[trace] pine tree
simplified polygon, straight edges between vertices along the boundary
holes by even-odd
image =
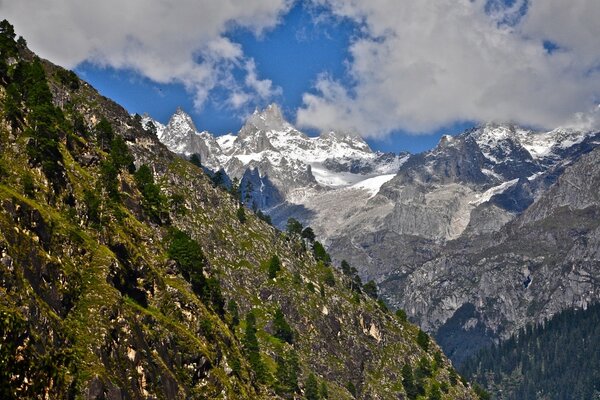
[[[316,236],[312,228],[310,227],[306,227],[302,232],[301,234],[302,238],[306,239],[307,240],[312,243],[315,241],[316,237]]]
[[[430,340],[429,335],[420,329],[417,335],[417,340],[416,338],[417,343],[423,350],[427,352],[429,348],[429,344]]]
[[[327,268],[325,273],[324,282],[326,284],[331,287],[335,286],[335,280],[333,272],[331,269],[332,268]]]
[[[405,364],[401,370],[402,378],[402,383],[405,391],[407,395],[408,399],[412,400],[416,399],[418,395],[418,391],[415,382],[411,366],[409,364]]]
[[[289,218],[287,222],[286,229],[287,233],[290,235],[296,235],[300,236],[302,233],[303,226],[302,225],[299,221],[294,218]]]
[[[129,172],[133,172],[135,167],[133,166],[134,158],[122,137],[117,135],[111,142],[110,155],[111,160],[114,166],[119,170],[126,168]]]
[[[362,286],[365,293],[366,294],[370,297],[374,299],[378,299],[378,291],[376,283],[372,280],[371,280]]]
[[[232,299],[228,302],[227,306],[227,310],[230,316],[231,324],[234,327],[238,325],[240,321],[239,320],[239,309],[236,301]]]
[[[268,264],[268,275],[269,279],[273,279],[277,276],[277,272],[280,271],[281,267],[281,263],[279,258],[277,255],[273,255]]]
[[[142,194],[142,205],[144,210],[153,221],[159,223],[162,221],[162,217],[166,212],[166,198],[161,194],[160,187],[155,183],[153,174],[150,168],[144,164],[135,172],[134,177],[139,189]]]
[[[111,143],[114,137],[114,134],[112,126],[106,118],[102,117],[100,121],[96,125],[94,128],[95,136],[96,134],[96,139],[101,148],[106,150]]]
[[[285,319],[285,317],[280,307],[279,306],[275,312],[273,321],[274,331],[274,336],[288,343],[293,343],[294,338],[294,334],[292,329]]]
[[[244,206],[240,205],[237,210],[236,214],[238,219],[241,223],[245,223],[247,219],[245,213]]]
[[[326,264],[330,264],[331,262],[331,258],[329,254],[326,251],[324,247],[320,242],[316,241],[313,244],[313,250],[314,256],[317,261],[321,261],[325,263]]]
[[[260,349],[257,337],[256,320],[255,314],[251,310],[246,316],[245,323],[246,321],[245,334],[243,340],[243,342],[247,358],[258,382],[264,383],[266,379],[266,370],[260,355]]]
[[[324,380],[323,382],[322,380],[320,387],[319,393],[322,399],[327,399],[329,398],[329,394],[327,385]]]
[[[308,400],[318,400],[320,399],[318,387],[318,383],[314,374],[310,373],[307,379],[305,386],[305,399]]]

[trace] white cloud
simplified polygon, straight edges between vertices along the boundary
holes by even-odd
[[[41,56],[71,69],[83,61],[90,61],[99,65],[131,69],[159,83],[182,83],[194,95],[195,105],[200,108],[212,89],[232,79],[232,68],[245,65],[248,61],[239,45],[226,38],[223,34],[233,26],[242,26],[258,34],[276,25],[281,15],[289,9],[291,0],[164,0],[158,1],[136,0],[112,0],[92,1],[70,0],[30,0],[24,1],[0,0],[0,14],[14,25],[17,32],[26,38],[30,47]],[[258,79],[255,69],[250,90],[264,90],[267,85]]]
[[[337,128],[354,129],[368,136],[381,136],[398,129],[419,133],[429,131],[461,120],[490,121],[507,121],[550,128],[568,123],[576,113],[587,110],[600,95],[599,46],[600,26],[595,19],[600,15],[600,2],[593,0],[566,2],[559,0],[531,0],[525,18],[519,15],[523,1],[505,10],[493,5],[487,9],[484,0],[399,1],[395,0],[319,0],[328,4],[337,16],[354,20],[362,26],[363,34],[352,43],[350,50],[349,75],[353,83],[337,82],[326,76],[321,76],[316,83],[317,94],[305,94],[303,107],[297,111],[298,124],[322,129]],[[556,42],[562,49],[548,55],[543,46],[545,40]]]

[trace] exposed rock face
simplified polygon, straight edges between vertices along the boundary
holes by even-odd
[[[242,194],[245,199],[247,189],[251,192],[249,203],[269,212],[278,207],[279,220],[286,221],[291,214],[287,210],[297,204],[300,198],[308,198],[336,188],[349,186],[372,177],[395,172],[406,157],[373,152],[364,140],[355,134],[342,132],[324,132],[320,137],[309,137],[292,126],[284,117],[279,107],[273,103],[262,111],[256,110],[248,119],[237,135],[224,135],[216,138],[205,132],[199,133],[191,122],[191,118],[178,110],[166,127],[148,117],[145,122],[152,122],[157,126],[159,139],[176,153],[188,155],[195,153],[200,154],[204,165],[214,170],[223,168],[229,176],[240,179]]]
[[[291,215],[312,227],[337,260],[345,259],[358,269],[364,280],[375,279],[389,305],[406,309],[410,317],[428,331],[435,333],[448,352],[458,360],[482,345],[507,336],[528,322],[539,321],[564,308],[581,306],[598,298],[593,270],[598,261],[595,252],[597,191],[589,191],[599,175],[588,157],[594,157],[600,134],[559,128],[549,132],[536,132],[508,124],[485,124],[455,137],[444,136],[434,150],[411,156],[374,153],[357,135],[338,132],[323,133],[319,138],[309,138],[286,121],[278,107],[273,105],[262,112],[254,112],[237,136],[229,135],[215,139],[220,147],[206,157],[216,167],[223,167],[230,175],[243,178],[242,192],[249,183],[252,201],[270,214],[274,222],[282,227]],[[166,143],[176,152],[178,145]]]
[[[165,399],[217,398],[242,399],[280,399],[300,396],[310,373],[326,386],[331,399],[404,399],[401,368],[439,359],[437,344],[425,351],[416,343],[417,327],[393,317],[369,297],[351,292],[348,279],[334,272],[334,282],[325,283],[331,267],[318,263],[299,237],[286,237],[246,209],[243,219],[239,217],[240,202],[212,184],[202,170],[172,153],[126,111],[79,80],[76,94],[58,78],[67,72],[47,62],[30,65],[34,55],[20,48],[23,71],[35,70],[29,77],[41,92],[50,91],[42,110],[56,128],[55,154],[42,160],[60,170],[62,181],[56,184],[49,182],[50,169],[30,158],[27,136],[41,134],[28,125],[37,117],[24,107],[19,109],[23,118],[15,129],[5,123],[6,82],[0,84],[0,145],[1,149],[0,200],[0,329],[3,339],[0,349],[0,393],[2,398]],[[425,389],[445,381],[449,398],[470,400],[477,398],[468,387],[452,378],[453,368],[445,357],[437,361],[434,373],[420,382]],[[292,344],[277,336],[271,326],[279,308],[293,331]],[[106,152],[95,125],[99,120],[113,128],[110,154]],[[235,309],[241,319],[252,310],[256,319],[256,344],[250,337],[248,324],[238,323]],[[299,387],[282,388],[281,370],[293,368]],[[266,264],[277,254],[281,267],[274,278],[268,276]],[[67,109],[57,110],[63,98],[73,98]],[[27,94],[17,81],[16,90],[28,100]],[[297,357],[278,368],[283,357]],[[347,390],[349,382],[356,388],[357,397]],[[190,125],[182,116],[180,126]]]
[[[506,337],[528,322],[538,322],[565,308],[580,307],[598,299],[600,295],[597,277],[600,260],[598,256],[598,179],[600,179],[598,134],[573,133],[560,130],[550,132],[545,139],[553,146],[523,155],[518,143],[529,145],[540,138],[514,130],[484,127],[479,131],[468,132],[461,137],[443,140],[434,151],[412,158],[402,167],[398,175],[383,186],[378,195],[370,201],[365,213],[386,209],[388,213],[366,233],[355,224],[351,234],[333,237],[330,248],[337,257],[347,257],[361,269],[365,279],[377,279],[385,297],[393,306],[403,308],[426,330],[437,333],[438,339],[449,355],[460,361],[481,346],[493,340]],[[499,150],[489,144],[493,135],[500,135]]]

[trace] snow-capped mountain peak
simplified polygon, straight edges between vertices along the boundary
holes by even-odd
[[[252,115],[247,119],[246,123],[240,132],[240,136],[243,136],[254,133],[257,131],[287,131],[292,127],[290,123],[286,121],[281,110],[277,104],[271,104],[262,111],[256,109]]]
[[[191,117],[184,111],[179,107],[170,119],[167,125],[167,131],[170,137],[182,137],[186,136],[190,134],[196,134],[197,130],[195,125]]]

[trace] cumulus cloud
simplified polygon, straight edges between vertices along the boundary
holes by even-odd
[[[350,83],[337,81],[326,75],[319,76],[315,88],[317,93],[306,93],[297,115],[299,125],[322,129],[339,128],[357,130],[368,136],[382,136],[399,129],[415,133],[426,132],[460,121],[508,121],[547,128],[565,125],[583,110],[588,110],[600,97],[600,50],[597,39],[600,35],[600,25],[594,20],[600,13],[600,3],[596,0],[581,0],[574,2],[547,0],[517,1],[510,8],[502,7],[498,1],[469,0],[406,1],[389,0],[318,0],[323,4],[327,4],[335,15],[356,21],[363,30],[351,45],[348,72]],[[557,51],[549,52],[543,47],[546,41],[560,46]]]
[[[249,29],[258,35],[277,24],[280,18],[290,7],[290,0],[165,0],[157,1],[135,0],[120,1],[114,0],[92,1],[70,0],[30,0],[26,1],[0,0],[0,14],[14,24],[17,32],[26,38],[30,47],[41,56],[67,67],[72,68],[85,60],[99,65],[133,70],[159,83],[181,83],[193,94],[196,107],[202,107],[210,91],[223,83],[231,82],[233,68],[244,68],[251,60],[244,56],[241,47],[223,35],[235,25]],[[272,90],[270,81],[263,81],[257,76],[256,69],[245,69],[253,75],[249,78],[250,87],[245,89],[251,93],[258,89],[260,98]]]

